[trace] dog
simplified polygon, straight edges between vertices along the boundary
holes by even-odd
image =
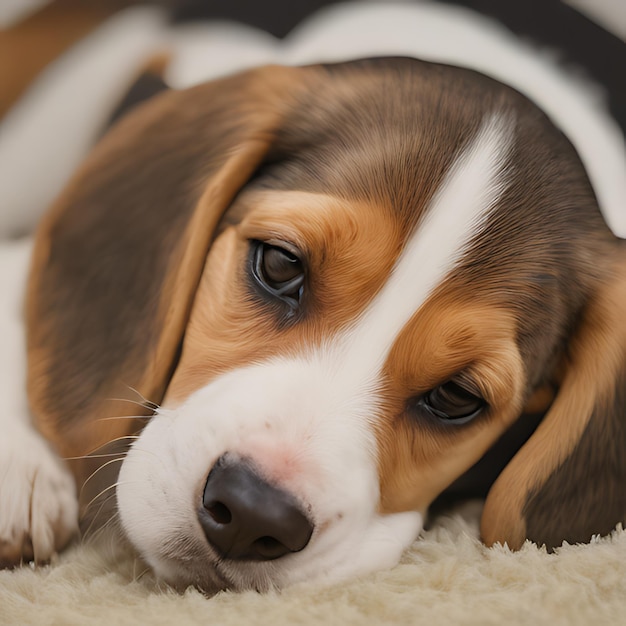
[[[506,439],[507,461],[490,480],[480,528],[483,542],[518,548],[528,539],[551,548],[608,533],[626,517],[626,324],[626,246],[608,229],[583,163],[569,140],[537,106],[513,89],[472,70],[406,58],[383,58],[301,67],[268,66],[155,97],[124,117],[98,144],[40,224],[35,238],[26,293],[29,401],[40,435],[17,420],[2,450],[4,465],[15,473],[13,504],[2,509],[0,555],[5,566],[30,558],[43,561],[68,541],[76,529],[77,504],[73,476],[80,487],[102,475],[93,465],[119,470],[119,476],[96,490],[114,496],[123,532],[159,577],[177,589],[193,585],[210,595],[222,589],[269,589],[309,580],[337,581],[393,565],[420,532],[431,504]],[[129,445],[121,456],[108,456],[107,446]],[[31,251],[25,244],[11,253],[26,259]],[[69,471],[58,458],[74,460]]]

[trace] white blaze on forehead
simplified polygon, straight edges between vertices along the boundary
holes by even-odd
[[[366,367],[370,376],[376,376],[383,364],[396,338],[404,326],[455,266],[471,241],[482,229],[490,212],[506,187],[506,178],[504,167],[512,142],[511,119],[494,114],[485,120],[480,130],[467,148],[457,157],[426,211],[424,217],[409,240],[395,265],[390,278],[341,343],[344,352],[348,348],[349,366],[361,380]]]

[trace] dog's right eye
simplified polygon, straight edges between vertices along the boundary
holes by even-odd
[[[479,395],[467,389],[452,379],[419,396],[411,399],[408,403],[407,408],[412,415],[428,415],[439,423],[447,425],[464,425],[475,418],[488,408],[487,402]]]
[[[298,304],[302,295],[304,280],[304,269],[302,261],[290,251],[278,246],[256,240],[253,244],[253,261],[252,265],[253,275],[260,286],[272,295],[293,306]]]
[[[469,391],[453,381],[449,381],[431,390],[420,399],[421,406],[440,421],[449,424],[464,424],[478,415],[486,407],[486,402],[480,397]]]

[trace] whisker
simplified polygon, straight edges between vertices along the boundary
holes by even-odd
[[[121,436],[110,440],[106,442],[107,443],[103,445],[107,445],[120,441],[127,440],[134,440],[139,439],[140,435],[124,435],[126,436]]]
[[[63,457],[63,460],[68,461],[88,459],[102,458],[113,457],[119,457],[126,452],[115,452],[117,453],[97,454],[93,454],[93,453],[81,456],[69,457]]]
[[[99,450],[111,444],[125,440],[134,440],[139,439],[140,435],[127,435],[112,439],[103,444],[100,445],[89,452],[84,456],[87,458],[93,456],[95,457],[95,453]],[[120,454],[127,451],[120,451]]]
[[[139,419],[147,420],[151,419],[154,415],[124,415],[120,416],[114,416],[98,418],[94,422],[106,421],[119,420],[134,419],[141,420]]]
[[[153,403],[146,403],[135,400],[134,399],[117,397],[110,397],[105,399],[105,401],[110,402],[125,402],[133,404],[145,409],[150,409],[148,410],[154,411],[158,409],[159,407]]]
[[[96,530],[93,535],[93,540],[95,541],[99,539],[101,535],[102,535],[109,531],[118,533],[119,535],[123,534],[123,530],[121,522],[121,517],[117,508],[116,508],[115,512],[105,524],[103,524],[101,528]]]
[[[133,570],[133,575],[134,579],[133,582],[139,582],[145,575],[151,571],[151,567],[147,567],[142,570],[139,575],[138,574],[137,576]],[[137,561],[134,562],[137,563]]]
[[[89,527],[85,531],[81,532],[81,541],[84,542],[88,540],[95,540],[96,536],[102,533],[119,522],[120,518],[119,512],[116,506],[111,516],[98,528],[94,531],[93,535],[90,535],[91,529],[96,520],[100,514],[104,506],[109,503],[115,498],[115,494],[109,494],[102,503],[95,515],[92,516],[92,520]]]
[[[100,505],[97,512],[92,516],[90,523],[87,529],[83,532],[81,532],[81,543],[85,543],[89,536],[92,529],[103,509],[111,500],[115,498],[115,492],[106,497]],[[91,505],[96,500],[104,494],[104,490],[86,506],[87,511]],[[98,528],[96,531],[97,532],[105,528],[110,523],[110,519],[104,523],[102,527]]]
[[[157,453],[151,450],[145,449],[135,446],[131,449],[134,454],[139,453],[150,455],[154,458],[158,460],[161,465],[165,464],[164,463],[163,458]],[[120,452],[119,454],[124,454],[124,458],[129,451]],[[136,438],[139,439],[139,437]]]
[[[129,385],[125,386],[132,391],[144,402],[146,406],[150,406],[150,405],[155,409],[159,408],[159,404],[156,403],[149,400],[135,388]]]
[[[85,507],[86,512],[90,507],[94,503],[106,493],[109,492],[117,487],[118,483],[117,482],[108,486],[103,489],[94,497],[89,501]],[[114,497],[115,493],[114,491],[110,497]],[[108,501],[108,499],[101,504],[103,505]]]
[[[117,481],[101,490],[95,497],[90,500],[91,501],[84,506],[87,511],[92,504],[106,493],[116,489],[118,486],[141,483],[143,481],[135,480],[133,481]],[[110,496],[110,497],[114,497],[114,494]]]
[[[94,543],[100,540],[102,536],[110,532],[117,533],[122,537],[124,534],[120,513],[116,503],[113,507],[108,518],[98,526],[96,523],[104,508],[117,496],[114,492],[107,496],[101,504],[96,513],[90,516],[91,520],[86,530],[81,529],[80,538],[81,544]],[[116,546],[118,542],[111,536]],[[94,526],[98,527],[93,530]],[[84,515],[83,519],[87,518]],[[103,491],[98,497],[102,495]]]
[[[90,476],[84,481],[79,493],[79,501],[88,483],[101,471],[113,463],[117,462],[121,462],[125,459],[121,455],[116,458],[111,459],[94,470]]]

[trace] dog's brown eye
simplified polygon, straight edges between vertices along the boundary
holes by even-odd
[[[420,406],[426,409],[429,413],[443,422],[453,424],[462,424],[468,422],[479,414],[487,404],[484,399],[470,392],[454,381],[448,381],[423,395],[418,402]]]
[[[273,295],[293,304],[299,302],[302,292],[304,280],[304,271],[302,261],[291,252],[283,248],[262,242],[255,242],[253,254],[253,273],[258,282]]]
[[[299,259],[289,252],[283,249],[272,246],[264,246],[262,265],[263,273],[266,279],[274,288],[278,288],[298,277],[303,273]]]

